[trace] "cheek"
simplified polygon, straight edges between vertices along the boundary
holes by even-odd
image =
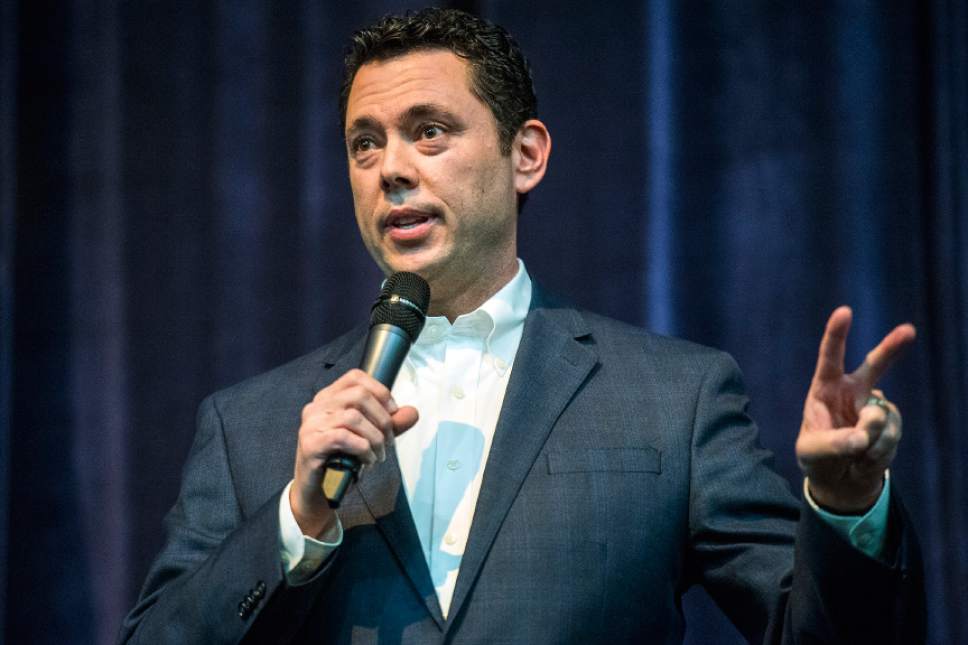
[[[351,191],[355,204],[359,204],[364,197],[365,193],[362,187],[364,185],[361,177],[355,172],[351,171],[349,177]]]
[[[449,193],[451,205],[457,208],[465,208],[476,204],[480,204],[482,199],[487,199],[488,194],[499,189],[504,179],[501,173],[501,168],[495,164],[484,165],[467,160],[461,160],[452,162],[440,168],[432,182],[441,190]]]
[[[357,221],[362,230],[366,222],[373,211],[374,205],[372,191],[367,191],[363,182],[351,173],[350,180],[350,184],[355,213]]]

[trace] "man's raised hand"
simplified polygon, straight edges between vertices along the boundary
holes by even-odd
[[[905,346],[913,343],[916,334],[914,326],[906,323],[895,328],[867,355],[863,363],[851,374],[844,373],[844,360],[846,341],[852,318],[851,308],[842,305],[829,318],[821,343],[816,369],[805,401],[802,425],[796,444],[798,463],[809,481],[809,492],[817,503],[831,511],[843,514],[862,513],[876,501],[882,489],[884,472],[893,460],[901,434],[901,416],[896,406],[885,400],[883,393],[874,386]]]

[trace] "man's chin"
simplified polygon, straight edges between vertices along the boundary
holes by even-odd
[[[439,274],[441,263],[439,257],[430,257],[425,254],[413,254],[394,257],[389,262],[381,263],[384,267],[384,271],[388,275],[402,271],[414,273],[419,275],[429,282],[432,282],[435,276]]]

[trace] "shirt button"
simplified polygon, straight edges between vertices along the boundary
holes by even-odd
[[[507,369],[508,365],[506,361],[505,361],[499,357],[495,357],[494,363],[497,369],[502,371]]]
[[[447,534],[444,539],[445,543],[448,545],[454,545],[457,541],[456,537],[452,534]]]
[[[460,463],[459,460],[453,459],[447,462],[446,466],[448,469],[453,471],[458,469],[460,467]]]
[[[463,399],[465,395],[463,389],[459,386],[454,386],[451,391],[452,396],[457,399]]]
[[[858,536],[858,544],[863,547],[869,546],[871,542],[871,535],[868,533],[863,533]]]

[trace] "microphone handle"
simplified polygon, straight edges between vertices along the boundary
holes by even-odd
[[[387,323],[372,326],[369,332],[363,357],[360,368],[388,388],[392,389],[393,384],[410,348],[411,340],[408,334],[401,328]],[[334,509],[339,508],[343,498],[352,483],[356,481],[363,466],[356,457],[338,453],[330,456],[326,461],[322,484],[323,493],[330,507]]]

